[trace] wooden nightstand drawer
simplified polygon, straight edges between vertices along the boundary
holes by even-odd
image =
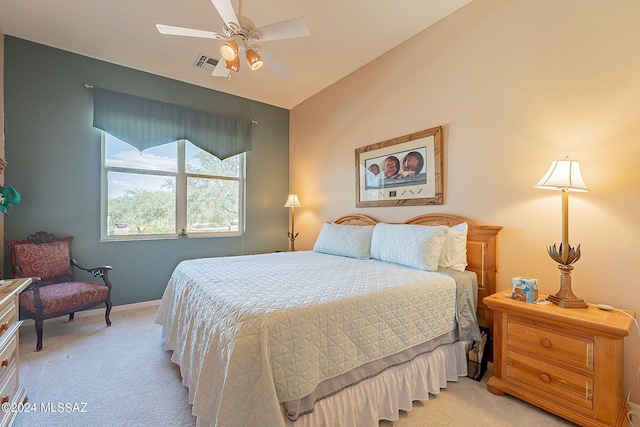
[[[585,336],[564,332],[558,328],[539,322],[529,321],[525,319],[509,317],[507,321],[507,345],[509,350],[517,348],[532,353],[533,357],[541,356],[551,361],[565,364],[589,371],[593,371],[593,351],[594,345],[592,336]]]
[[[507,352],[506,373],[509,379],[521,382],[523,387],[534,391],[539,394],[547,393],[587,409],[593,409],[593,379],[587,376],[551,365],[515,352]]]

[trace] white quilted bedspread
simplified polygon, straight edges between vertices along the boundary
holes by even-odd
[[[320,381],[336,376],[364,363],[395,353],[456,329],[456,288],[454,279],[444,274],[428,272],[374,260],[362,260],[310,252],[295,252],[183,261],[175,270],[164,293],[156,321],[164,326],[167,346],[175,351],[183,372],[195,386],[193,397],[193,413],[213,426],[284,426],[279,403],[300,398],[310,393]]]

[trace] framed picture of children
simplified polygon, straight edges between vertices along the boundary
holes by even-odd
[[[443,172],[442,155],[442,127],[428,129],[355,149],[356,173],[356,207],[435,205],[443,204],[443,195],[442,176]]]

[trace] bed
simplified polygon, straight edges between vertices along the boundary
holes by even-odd
[[[496,241],[500,227],[480,225],[466,218],[443,214],[429,214],[415,217],[402,224],[386,224],[364,215],[348,215],[324,225],[313,251],[278,253],[189,260],[178,264],[165,290],[156,320],[162,326],[166,349],[172,351],[172,360],[178,364],[199,426],[274,426],[309,427],[351,425],[377,426],[380,419],[397,420],[399,409],[410,410],[413,400],[424,400],[468,372],[464,342],[479,338],[478,323],[490,327],[492,319],[482,304],[482,298],[496,291]],[[445,249],[454,235],[459,250],[462,233],[465,259],[461,269],[459,257],[442,266]]]

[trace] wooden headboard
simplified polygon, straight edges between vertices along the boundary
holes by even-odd
[[[450,227],[464,222],[468,223],[467,246],[467,270],[475,272],[478,278],[478,319],[481,326],[492,328],[493,322],[492,312],[486,308],[482,301],[484,297],[497,292],[497,236],[502,227],[481,225],[467,218],[449,214],[425,214],[408,219],[404,224],[425,225],[445,225]],[[367,215],[350,214],[341,217],[333,222],[340,224],[353,225],[376,225],[379,221]]]

